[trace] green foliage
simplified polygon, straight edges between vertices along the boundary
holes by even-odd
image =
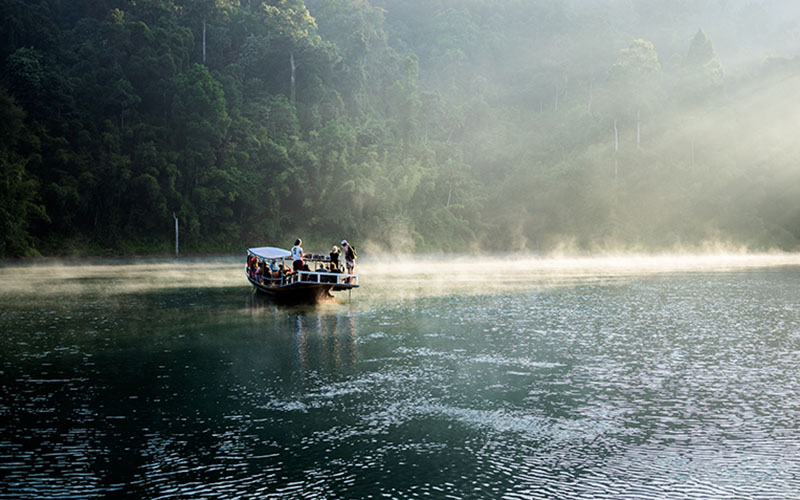
[[[4,146],[0,152],[0,258],[27,255],[34,253],[28,227],[31,219],[36,218],[46,219],[43,208],[38,202],[38,182],[27,171],[27,165],[33,152],[27,155],[21,152],[25,149],[23,142],[30,139],[24,125],[24,113],[5,92],[0,91],[0,141]]]
[[[688,50],[682,62],[682,67],[679,75],[683,96],[686,100],[695,101],[713,96],[721,89],[724,75],[723,67],[717,56],[712,43],[703,31],[699,30],[691,42]]]
[[[762,71],[730,81],[711,40],[693,20],[723,16],[739,33],[752,6],[728,14],[720,7],[681,0],[666,6],[654,0],[599,2],[444,0],[137,0],[34,2],[10,0],[0,3],[0,235],[0,258],[57,251],[107,253],[170,251],[175,214],[180,220],[183,252],[238,252],[246,245],[283,244],[299,235],[322,250],[343,237],[391,250],[659,248],[723,240],[758,247],[795,248],[800,240],[796,163],[800,153],[783,131],[792,129],[797,118],[778,96],[795,96],[800,86],[797,60],[772,58]],[[761,15],[751,37],[769,29],[769,16]]]

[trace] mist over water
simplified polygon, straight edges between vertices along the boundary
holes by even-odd
[[[4,498],[129,497],[214,498],[638,498],[797,498],[800,442],[800,258],[786,255],[614,256],[599,258],[545,258],[482,256],[359,258],[360,289],[318,306],[280,306],[253,294],[243,275],[244,258],[183,261],[99,261],[87,266],[54,263],[0,268],[0,495]]]
[[[503,256],[495,254],[432,254],[428,255],[382,254],[359,259],[357,270],[362,288],[370,290],[366,295],[357,290],[356,296],[363,295],[356,305],[377,296],[382,300],[387,296],[406,298],[454,293],[486,294],[571,283],[575,280],[618,279],[628,276],[696,271],[719,272],[741,269],[800,265],[800,255],[788,253],[757,254],[735,253],[689,254],[613,254],[597,256],[533,256],[522,254]],[[243,257],[221,257],[216,259],[180,259],[96,260],[86,264],[47,258],[36,264],[18,265],[8,264],[0,268],[1,295],[96,293],[106,295],[149,292],[168,289],[216,289],[242,286]]]

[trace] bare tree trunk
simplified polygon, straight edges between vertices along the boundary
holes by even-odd
[[[173,216],[175,224],[175,250],[176,258],[178,258],[179,254],[179,220],[175,214],[175,212],[173,212]]]
[[[294,104],[296,100],[296,82],[295,78],[296,68],[295,60],[293,54],[294,53],[290,53],[290,67],[291,71],[290,78],[290,98],[292,103]]]
[[[619,137],[617,124],[617,120],[614,120],[615,147],[615,152],[614,157],[615,163],[614,176],[616,180],[618,173],[618,159],[619,141]]]
[[[205,67],[206,63],[206,21],[207,20],[203,19],[202,41],[202,63]]]
[[[555,98],[554,112],[558,112],[559,102],[559,93],[560,95],[559,89],[560,88],[556,87]]]
[[[446,205],[446,208],[449,207],[451,200],[452,188],[452,184],[450,184],[449,188],[448,197]]]
[[[640,125],[640,111],[641,110],[637,109],[637,123],[636,136],[637,150],[641,150],[640,144],[641,140]]]

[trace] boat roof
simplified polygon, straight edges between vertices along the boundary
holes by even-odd
[[[254,255],[259,258],[268,259],[279,259],[288,258],[292,255],[290,251],[283,249],[275,247],[256,247],[254,248],[249,248],[248,251],[250,254]]]

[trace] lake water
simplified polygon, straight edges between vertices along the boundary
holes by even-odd
[[[0,498],[385,498],[800,499],[800,259],[796,256],[683,257],[584,259],[428,258],[414,264],[399,257],[360,265],[361,288],[335,302],[303,307],[278,306],[250,292],[240,259],[71,263],[0,267]]]

